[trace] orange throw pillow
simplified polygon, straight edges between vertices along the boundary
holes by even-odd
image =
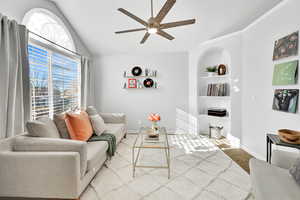
[[[83,111],[82,110],[79,114],[67,113],[65,119],[68,131],[69,131],[70,137],[71,139],[76,140],[86,141],[92,136],[93,132],[92,126],[87,113]]]

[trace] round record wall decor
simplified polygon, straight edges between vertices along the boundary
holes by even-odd
[[[132,71],[131,71],[134,76],[140,76],[142,73],[142,69],[138,66],[136,66],[132,68]]]
[[[143,82],[145,87],[148,88],[152,88],[154,84],[154,81],[150,78],[148,78],[143,81],[145,82]]]

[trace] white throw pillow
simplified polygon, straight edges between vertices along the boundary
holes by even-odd
[[[89,115],[91,123],[94,131],[96,135],[100,136],[106,129],[106,125],[105,125],[104,121],[101,116],[97,114],[98,115],[94,115],[90,116]]]

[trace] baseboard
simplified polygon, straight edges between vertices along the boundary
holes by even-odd
[[[241,148],[253,156],[258,159],[266,161],[264,160],[266,160],[265,157],[260,154],[257,153],[253,151],[249,148],[244,145],[242,145]]]

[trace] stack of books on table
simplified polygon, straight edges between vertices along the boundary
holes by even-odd
[[[221,117],[225,117],[227,114],[227,110],[224,108],[208,108],[208,115],[213,116]]]

